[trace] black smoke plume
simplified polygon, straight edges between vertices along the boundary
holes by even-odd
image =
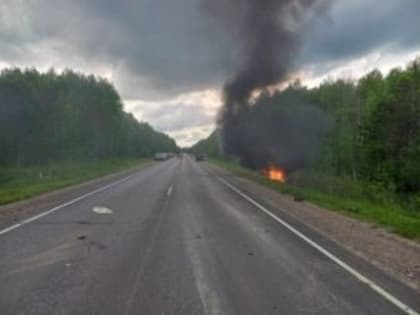
[[[263,169],[270,165],[279,166],[289,172],[305,167],[317,155],[323,133],[328,130],[332,120],[319,107],[308,105],[305,101],[307,94],[306,90],[290,86],[287,90],[270,95],[264,94],[257,99],[256,104],[244,107],[235,114],[230,114],[225,120],[221,130],[222,142],[227,153],[240,159],[243,165],[255,169]]]
[[[237,68],[231,79],[224,84],[224,104],[219,117],[222,145],[225,153],[237,157],[246,165],[253,168],[261,168],[273,163],[291,169],[302,167],[310,158],[319,142],[326,120],[319,109],[301,104],[292,108],[271,106],[258,108],[251,100],[254,93],[263,91],[288,79],[288,73],[298,51],[301,34],[310,17],[314,16],[327,3],[323,0],[207,0],[212,3],[207,6],[224,27],[238,46],[236,53]]]

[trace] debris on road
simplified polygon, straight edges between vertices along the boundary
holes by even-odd
[[[104,207],[95,207],[91,210],[95,213],[98,214],[113,214],[113,211],[111,209]]]

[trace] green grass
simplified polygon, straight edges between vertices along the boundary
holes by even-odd
[[[360,187],[355,187],[354,183],[350,184],[343,178],[342,186],[348,188],[347,194],[343,188],[329,192],[300,187],[274,182],[267,179],[259,173],[242,167],[236,163],[231,161],[216,159],[211,162],[239,176],[252,180],[279,192],[293,196],[296,199],[305,200],[322,207],[330,210],[337,211],[351,217],[370,222],[402,236],[411,239],[420,240],[420,213],[407,210],[401,206],[398,202],[389,200],[385,202],[377,200],[364,196]],[[334,178],[335,184],[338,188],[340,179]]]
[[[22,168],[16,167],[10,168],[0,168],[0,205],[2,205],[29,198],[43,193],[52,191],[61,188],[85,182],[92,179],[116,172],[136,167],[147,162],[149,160],[119,159],[112,159],[110,160],[103,160],[97,161],[64,163],[45,166],[28,167]]]

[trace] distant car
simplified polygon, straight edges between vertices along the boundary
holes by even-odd
[[[164,161],[168,159],[169,157],[167,153],[159,152],[157,153],[155,153],[154,158],[155,161]]]
[[[205,154],[196,154],[195,156],[195,160],[198,161],[206,161],[207,159],[207,155]]]

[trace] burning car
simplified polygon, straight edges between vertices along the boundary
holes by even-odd
[[[264,175],[269,179],[273,181],[284,183],[286,180],[286,174],[284,170],[276,166],[271,166],[273,165],[269,166],[265,169],[263,171]]]

